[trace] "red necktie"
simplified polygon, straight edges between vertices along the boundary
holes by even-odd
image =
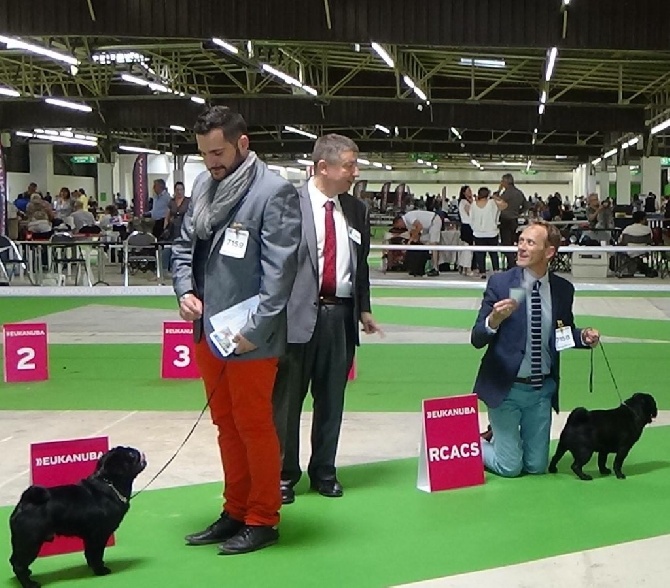
[[[320,295],[325,296],[335,296],[336,292],[336,241],[335,224],[333,212],[335,204],[333,200],[329,199],[324,205],[326,210],[325,219],[325,240],[323,253],[324,257],[323,275]]]

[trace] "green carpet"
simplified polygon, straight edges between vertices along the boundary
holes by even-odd
[[[50,345],[50,381],[40,383],[4,385],[0,390],[0,410],[200,410],[204,401],[202,386],[199,381],[162,381],[159,376],[160,346],[156,344],[115,345],[73,345]],[[358,352],[358,379],[347,387],[346,411],[419,411],[423,398],[471,393],[481,353],[465,343],[448,345],[364,345]],[[627,396],[638,389],[654,393],[660,408],[670,409],[670,389],[659,385],[658,367],[667,357],[670,347],[664,344],[609,344],[607,353],[622,393]],[[602,355],[597,349],[594,353],[595,389],[593,396],[588,393],[590,351],[571,350],[563,353],[562,368],[561,405],[566,410],[578,405],[605,407],[617,404],[617,398]]]
[[[375,588],[506,565],[670,533],[670,518],[661,514],[667,512],[667,490],[670,486],[670,463],[667,455],[670,427],[646,430],[624,465],[628,480],[597,477],[592,483],[580,482],[568,469],[568,458],[559,464],[561,474],[507,480],[488,475],[486,486],[429,495],[415,489],[416,459],[377,463],[339,469],[347,493],[342,500],[325,499],[313,493],[305,494],[305,480],[299,485],[296,503],[282,509],[281,544],[252,555],[226,557],[216,555],[216,547],[185,547],[180,538],[210,523],[220,509],[219,484],[212,484],[147,492],[136,499],[117,536],[117,546],[107,550],[107,562],[115,573],[103,579],[91,578],[80,553],[43,559],[32,566],[38,580],[49,586],[101,586],[105,588],[217,586]],[[0,560],[7,561],[9,543],[7,525],[0,525]],[[9,585],[10,571],[6,563],[1,577]],[[590,463],[586,471],[595,472],[595,463]],[[7,517],[11,509],[3,508],[2,516]]]

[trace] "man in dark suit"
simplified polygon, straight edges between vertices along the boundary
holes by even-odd
[[[514,477],[522,473],[544,473],[547,469],[552,406],[558,412],[558,394],[560,378],[560,350],[570,347],[586,348],[595,347],[600,339],[598,331],[591,328],[579,329],[575,327],[572,309],[575,288],[566,279],[548,273],[548,265],[558,249],[561,237],[557,228],[545,222],[536,222],[522,231],[518,244],[517,267],[490,277],[477,319],[471,333],[471,343],[478,349],[487,346],[473,390],[488,407],[490,430],[483,435],[482,448],[485,466],[491,471],[506,477]]]
[[[368,209],[363,202],[347,193],[358,175],[357,159],[358,147],[351,139],[331,133],[318,139],[313,149],[314,175],[299,191],[302,220],[302,238],[298,253],[298,272],[288,304],[288,347],[286,355],[280,360],[273,398],[275,422],[283,452],[282,482],[281,483],[283,504],[293,503],[295,496],[293,488],[302,475],[299,460],[300,413],[310,384],[313,399],[312,452],[308,470],[312,488],[324,496],[341,497],[343,489],[336,476],[335,461],[341,426],[347,377],[353,361],[355,346],[359,344],[359,321],[367,334],[380,331],[371,314],[368,257],[370,237]]]

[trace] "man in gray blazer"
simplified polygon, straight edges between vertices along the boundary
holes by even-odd
[[[310,383],[313,400],[312,452],[308,470],[312,489],[327,497],[341,497],[344,489],[336,477],[335,462],[344,406],[344,392],[355,349],[359,342],[359,321],[367,334],[380,331],[371,314],[368,257],[370,241],[369,215],[365,203],[347,193],[358,175],[357,161],[358,147],[351,139],[331,133],[318,139],[313,149],[314,175],[299,191],[302,216],[302,238],[298,254],[298,272],[288,306],[288,351],[280,361],[273,399],[276,425],[283,451],[283,460],[281,488],[283,504],[293,503],[295,496],[293,488],[300,478],[299,447],[300,415]]]
[[[205,386],[212,419],[218,430],[218,440],[225,480],[224,505],[222,515],[205,530],[186,536],[189,545],[220,543],[219,554],[249,553],[277,542],[280,506],[280,447],[273,423],[272,394],[278,359],[284,352],[286,339],[286,306],[297,271],[297,248],[300,241],[300,206],[296,191],[290,184],[268,169],[249,148],[246,124],[242,116],[216,105],[204,112],[197,120],[195,130],[198,146],[208,171],[201,174],[194,183],[191,205],[183,220],[181,236],[173,242],[173,281],[183,320],[194,321],[196,360]],[[248,309],[224,320],[219,314],[241,303],[247,304]]]

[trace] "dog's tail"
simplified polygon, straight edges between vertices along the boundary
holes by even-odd
[[[587,409],[582,407],[578,407],[573,410],[569,415],[567,420],[566,425],[575,426],[581,425],[587,423],[590,419],[590,414]]]
[[[21,497],[20,503],[27,504],[40,505],[46,503],[50,497],[50,493],[47,488],[40,486],[33,485],[24,491]]]

